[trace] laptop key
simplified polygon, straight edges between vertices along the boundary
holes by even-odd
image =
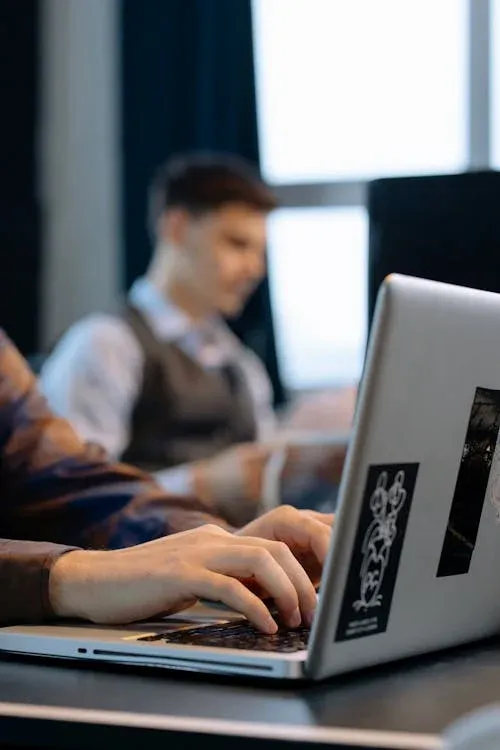
[[[211,647],[266,651],[282,653],[293,653],[307,648],[307,643],[310,631],[308,627],[303,626],[293,629],[280,629],[276,634],[270,635],[263,634],[246,621],[237,621],[228,623],[196,627],[156,634],[152,636],[146,636],[138,640],[150,642],[163,642],[167,644],[178,644]]]

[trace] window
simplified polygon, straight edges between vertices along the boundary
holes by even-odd
[[[279,361],[285,385],[295,390],[349,383],[360,375],[365,347],[368,229],[364,201],[366,182],[374,177],[448,173],[489,166],[487,128],[492,98],[496,97],[491,130],[496,163],[500,168],[500,0],[301,0],[253,0],[254,39],[259,135],[263,174],[274,187],[283,207],[270,222],[269,260],[271,289]],[[495,56],[495,83],[485,98],[483,82],[490,63],[484,46],[494,14],[495,20],[491,46]]]
[[[467,92],[468,4],[465,0],[285,0],[254,0],[254,30],[260,137],[263,171],[274,184],[367,178],[374,176],[448,172],[462,170],[467,162]]]
[[[366,324],[366,268],[367,224],[366,211],[362,207],[350,208],[308,208],[279,210],[271,217],[269,229],[269,270],[271,297],[274,313],[278,355],[285,384],[294,391],[356,382],[361,372],[365,346]]]

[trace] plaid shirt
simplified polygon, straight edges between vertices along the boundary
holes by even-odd
[[[82,442],[67,422],[55,417],[38,390],[35,378],[22,357],[5,334],[0,329],[0,535],[5,538],[0,539],[0,624],[15,621],[40,621],[51,616],[48,592],[50,568],[57,557],[75,547],[100,548],[117,548],[145,542],[164,535],[207,523],[225,524],[222,520],[213,516],[205,505],[192,498],[169,496],[148,476],[131,467],[109,462],[101,448]]]

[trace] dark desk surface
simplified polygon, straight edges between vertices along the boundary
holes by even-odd
[[[334,747],[405,748],[437,748],[441,746],[440,733],[448,724],[472,709],[500,700],[500,644],[499,640],[365,672],[320,684],[291,686],[236,682],[219,678],[175,674],[167,671],[131,672],[119,667],[92,669],[72,664],[0,660],[0,742],[23,747],[109,747],[114,739],[123,747],[198,747],[210,736],[217,735],[217,748],[234,747],[236,735],[239,750],[249,747],[298,747],[293,740],[302,740],[301,747],[317,747],[326,743]]]

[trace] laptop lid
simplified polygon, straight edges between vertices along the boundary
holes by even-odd
[[[352,439],[341,486],[337,524],[322,583],[322,594],[307,660],[307,672],[316,678],[456,644],[495,633],[500,625],[497,562],[500,557],[500,474],[497,443],[500,423],[500,295],[399,276],[391,276],[384,283],[377,306]]]

